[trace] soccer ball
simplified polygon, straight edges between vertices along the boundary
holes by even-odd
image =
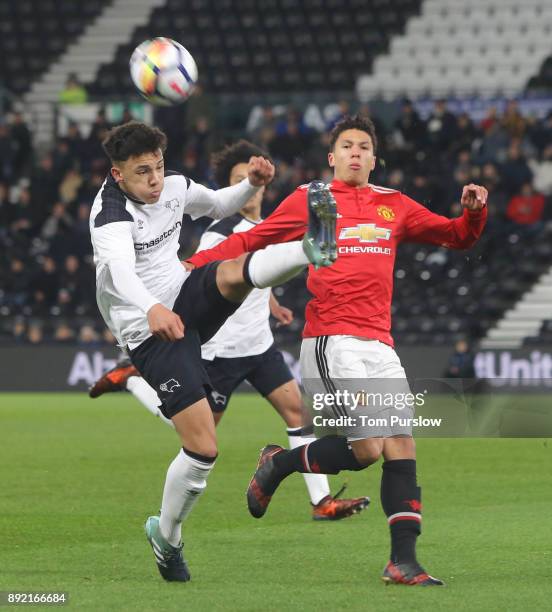
[[[191,54],[179,43],[169,38],[158,37],[141,43],[134,51],[130,59],[130,73],[133,82],[143,97],[153,104],[168,106],[178,104],[186,101],[193,89],[198,77],[198,72],[196,64]]]

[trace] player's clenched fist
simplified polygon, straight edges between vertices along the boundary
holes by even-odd
[[[485,187],[471,183],[463,187],[461,201],[461,205],[471,210],[481,210],[486,205],[488,196],[488,191]]]
[[[150,332],[155,336],[165,341],[174,341],[184,337],[184,325],[179,315],[159,303],[153,306],[148,310],[147,315]]]
[[[273,180],[275,172],[275,167],[270,161],[260,156],[252,156],[249,161],[248,166],[248,177],[251,184],[258,187],[268,185]]]

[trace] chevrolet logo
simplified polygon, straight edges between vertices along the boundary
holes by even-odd
[[[338,239],[357,239],[362,243],[376,243],[380,240],[389,240],[392,231],[389,229],[377,227],[373,222],[369,224],[360,224],[354,227],[342,228]]]

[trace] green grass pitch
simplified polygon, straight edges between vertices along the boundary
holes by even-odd
[[[448,582],[444,590],[386,586],[378,579],[388,556],[388,528],[379,501],[380,465],[359,473],[339,475],[331,480],[334,490],[348,480],[348,495],[370,495],[372,505],[363,514],[337,523],[313,523],[302,477],[293,474],[281,487],[264,519],[256,520],[248,516],[244,494],[261,446],[268,442],[286,442],[283,424],[264,400],[254,395],[235,396],[219,430],[220,456],[206,492],[184,527],[185,550],[193,578],[189,584],[167,584],[160,579],[142,529],[146,516],[158,512],[165,471],[179,447],[174,432],[141,408],[129,394],[115,394],[92,401],[82,394],[0,394],[0,590],[67,591],[70,599],[67,609],[84,610],[196,611],[323,610],[496,610],[549,609],[552,601],[551,444],[544,439],[422,439],[418,441],[418,475],[423,490],[424,525],[418,548],[420,560],[428,570]]]

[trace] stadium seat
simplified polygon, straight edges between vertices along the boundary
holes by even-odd
[[[218,2],[199,0],[183,3],[178,0],[167,0],[165,7],[154,9],[148,26],[135,32],[132,40],[125,43],[132,48],[142,41],[147,30],[148,36],[160,30],[167,35],[174,28],[174,37],[184,43],[196,58],[206,87],[213,93],[221,90],[222,85],[229,82],[228,77],[218,75],[216,70],[201,66],[201,50],[226,54],[233,58],[231,63],[243,70],[257,71],[261,65],[271,76],[267,80],[284,91],[302,89],[306,81],[311,89],[342,91],[353,88],[358,75],[371,68],[374,57],[389,45],[389,41],[395,33],[402,31],[408,16],[420,10],[421,0],[368,0],[345,3],[335,0],[309,0],[302,11],[295,0],[264,0],[260,12],[258,3],[251,0],[222,0]],[[305,80],[296,78],[296,73],[280,78],[280,67],[302,66]],[[269,46],[273,49],[275,62],[268,63],[266,54],[258,58],[256,50]],[[247,61],[236,61],[235,51],[248,49]],[[196,31],[197,44],[191,44],[183,32],[184,27],[187,32]],[[122,82],[124,68],[113,61],[113,68],[121,73]],[[94,82],[87,84],[91,93],[99,93]],[[312,63],[307,62],[305,58],[317,58]],[[252,85],[257,81],[243,78]],[[96,80],[102,80],[99,72]],[[102,96],[107,93],[102,87]]]
[[[82,5],[71,0],[43,0],[36,2],[21,0],[17,2],[0,2],[0,37],[13,33],[17,33],[18,46],[14,50],[12,41],[9,46],[11,52],[21,56],[21,61],[5,61],[3,65],[3,83],[16,94],[20,94],[27,90],[39,74],[44,71],[47,65],[56,59],[67,46],[84,28],[91,20],[95,18],[108,3],[108,0],[93,0]],[[56,42],[51,44],[48,38],[48,33],[54,34]],[[25,65],[24,74],[19,73],[21,65]]]
[[[389,55],[381,57],[375,62],[373,75],[365,71],[357,85],[357,91],[369,93],[375,86],[386,96],[392,96],[397,88],[391,81],[381,89],[379,74],[404,66],[435,64],[442,58],[444,66],[459,65],[465,55],[466,67],[488,61],[486,68],[493,67],[481,78],[453,82],[453,77],[442,79],[440,70],[432,70],[433,78],[429,88],[431,94],[440,95],[446,92],[492,94],[499,93],[510,95],[522,91],[527,81],[537,73],[540,64],[550,52],[550,35],[552,31],[552,8],[540,0],[531,0],[527,3],[508,0],[506,4],[498,3],[468,1],[460,3],[432,0],[425,1],[419,14],[406,23],[406,33],[391,40]],[[421,88],[414,85],[410,93],[418,95]],[[540,87],[541,79],[533,78],[535,85]],[[508,78],[507,71],[513,76]],[[478,74],[477,67],[473,73]]]

